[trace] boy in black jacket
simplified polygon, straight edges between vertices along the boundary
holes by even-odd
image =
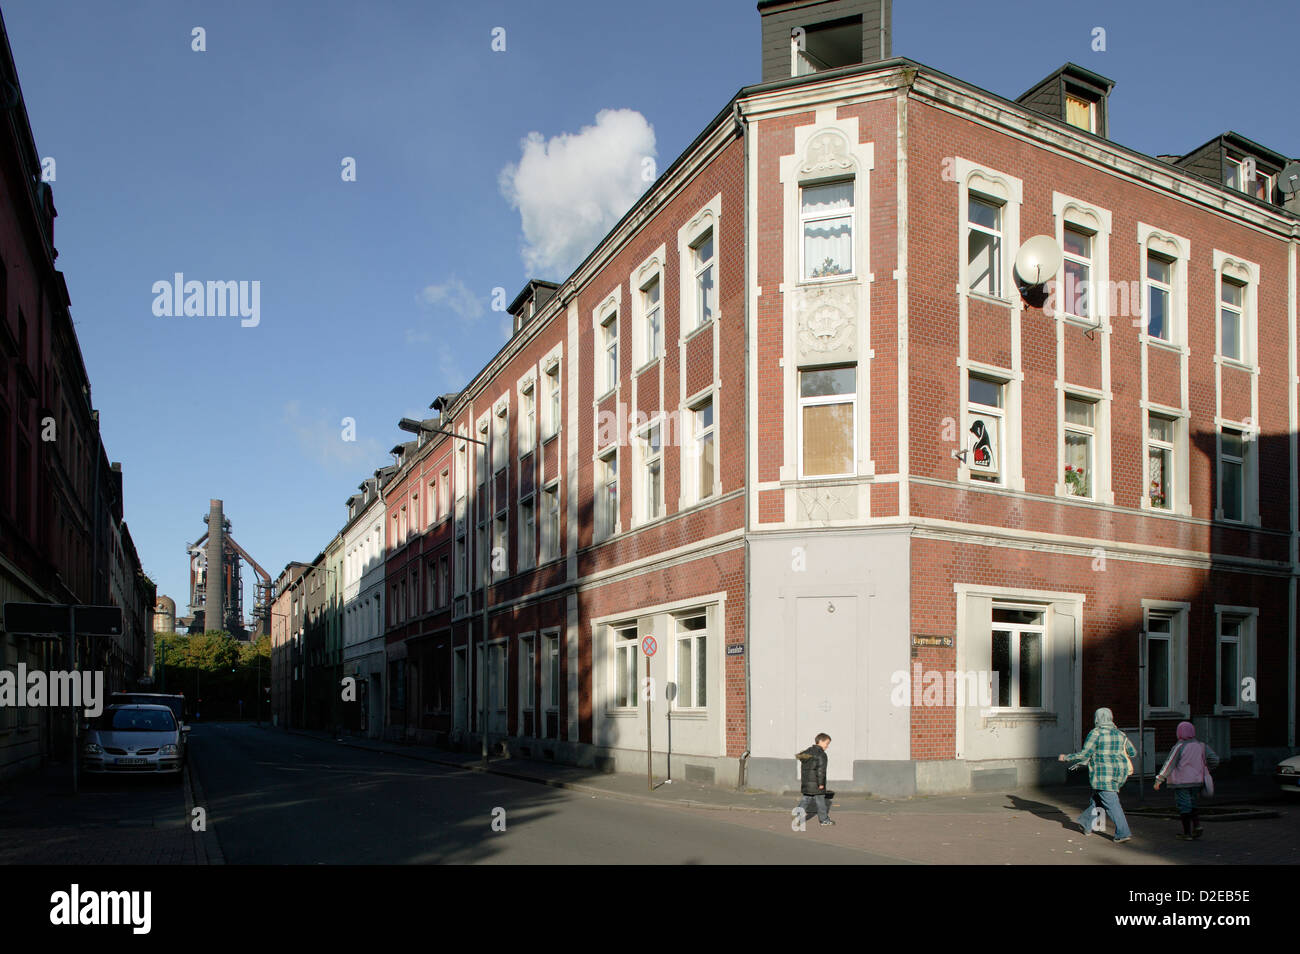
[[[810,802],[815,804],[820,825],[825,826],[836,824],[829,818],[826,788],[828,757],[826,751],[832,739],[827,733],[819,733],[816,737],[813,745],[796,755],[801,764],[801,799],[798,806],[806,814]]]

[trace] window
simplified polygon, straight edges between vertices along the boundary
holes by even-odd
[[[1151,507],[1164,510],[1172,510],[1174,506],[1173,488],[1175,439],[1175,419],[1152,413],[1148,413],[1148,495]]]
[[[1061,309],[1064,313],[1091,322],[1094,310],[1091,299],[1091,279],[1094,235],[1079,227],[1067,224],[1063,231],[1063,262],[1064,282],[1061,298]]]
[[[603,355],[602,362],[602,373],[600,378],[601,388],[601,393],[606,393],[616,387],[619,379],[618,330],[618,322],[617,311],[613,311],[603,319],[601,326],[601,334]]]
[[[714,413],[712,396],[691,408],[692,435],[691,464],[694,472],[695,500],[704,500],[713,495],[715,486],[716,464]]]
[[[967,247],[968,269],[968,286],[971,291],[1000,298],[1002,287],[1002,205],[991,199],[982,198],[971,192],[968,203],[968,236]]]
[[[545,437],[549,438],[557,434],[560,428],[561,409],[560,372],[559,362],[557,361],[545,371],[545,380],[548,406]]]
[[[1249,157],[1227,157],[1226,183],[1229,187],[1264,201],[1271,201],[1273,189],[1273,176],[1258,171],[1255,160]]]
[[[663,504],[663,467],[661,425],[653,424],[641,434],[642,466],[641,520],[648,521],[661,517]]]
[[[520,681],[520,707],[531,711],[536,703],[536,670],[535,641],[532,635],[520,636],[519,649]]]
[[[560,554],[560,517],[559,496],[560,490],[558,481],[542,491],[543,512],[543,530],[542,535],[543,561],[556,559]]]
[[[536,505],[534,496],[530,495],[520,501],[519,518],[519,556],[518,565],[521,570],[529,568],[534,565],[536,550]]]
[[[969,440],[967,464],[972,479],[996,482],[1001,481],[1005,406],[1004,399],[1005,386],[1003,382],[971,373],[968,377],[968,428]]]
[[[493,524],[491,562],[493,577],[497,579],[504,577],[508,574],[507,544],[508,528],[508,512],[503,510],[496,515]]]
[[[634,708],[637,704],[637,677],[638,631],[635,625],[617,627],[613,628],[614,650],[613,656],[614,670],[614,679],[612,708]]]
[[[1093,498],[1095,494],[1095,403],[1083,399],[1066,396],[1064,403],[1064,441],[1065,463],[1064,480],[1067,493],[1076,497]]]
[[[618,467],[617,448],[608,451],[598,458],[596,467],[595,531],[597,539],[605,539],[617,532],[618,522]]]
[[[800,477],[846,476],[855,472],[856,448],[856,366],[841,366],[828,368],[801,370],[799,374],[800,400],[799,423]]]
[[[991,667],[995,680],[996,706],[1000,708],[1044,708],[1044,648],[1045,633],[1042,609],[994,604],[992,611],[992,640]]]
[[[536,396],[534,383],[530,379],[523,387],[521,391],[521,406],[519,442],[519,453],[521,457],[533,450],[534,446],[536,430]]]
[[[1089,132],[1096,132],[1095,117],[1095,103],[1079,96],[1066,93],[1066,123]]]
[[[1221,280],[1220,307],[1220,329],[1221,351],[1223,357],[1239,361],[1243,360],[1243,321],[1245,286],[1224,276]]]
[[[676,637],[675,644],[677,691],[674,708],[706,708],[708,703],[707,692],[707,646],[708,642],[706,614],[702,613],[676,619]]]
[[[1147,651],[1147,681],[1146,704],[1149,709],[1173,709],[1174,617],[1169,613],[1149,613],[1146,629]]]
[[[1172,296],[1172,280],[1173,260],[1152,252],[1147,255],[1147,303],[1148,307],[1147,322],[1147,334],[1154,338],[1167,341],[1172,340],[1171,328],[1172,316],[1171,304]]]
[[[802,235],[803,277],[806,281],[852,274],[853,268],[854,179],[844,180],[803,186],[800,190],[800,223]]]
[[[442,604],[438,592],[438,578],[435,561],[431,559],[427,563],[425,575],[426,589],[426,612],[430,612]]]
[[[468,576],[467,543],[466,536],[462,533],[456,537],[455,546],[456,572],[456,594],[464,594],[468,589]]]
[[[486,454],[489,440],[489,425],[487,419],[479,423],[477,437],[479,442],[475,444],[476,460],[476,479],[480,487],[480,495],[483,495],[483,487],[488,479]]]
[[[438,566],[438,606],[446,606],[449,600],[449,561],[446,555],[439,557]]]
[[[546,637],[546,707],[552,710],[558,710],[560,702],[560,638],[558,632]],[[547,737],[555,738],[559,733],[547,726]]]
[[[1219,503],[1222,519],[1232,521],[1243,521],[1245,517],[1245,434],[1241,431],[1223,427],[1220,436],[1219,471]]]
[[[643,352],[646,363],[657,359],[661,355],[662,328],[661,285],[659,275],[657,275],[641,288],[643,348]]]
[[[1219,616],[1216,705],[1225,708],[1237,708],[1240,704],[1240,690],[1241,686],[1243,639],[1248,621],[1247,617],[1224,613]]]
[[[427,497],[427,523],[430,527],[437,521],[439,514],[437,507],[438,503],[437,494],[437,482],[436,479],[429,482]]]
[[[493,420],[492,451],[493,473],[498,472],[505,468],[508,457],[508,408],[502,407],[495,414]]]
[[[715,278],[713,233],[711,229],[692,248],[694,272],[695,302],[693,328],[699,328],[711,321],[716,313],[717,307],[717,291]]]

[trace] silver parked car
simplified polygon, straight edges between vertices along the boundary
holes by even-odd
[[[183,770],[186,752],[186,735],[190,728],[178,724],[170,708],[163,705],[130,704],[109,706],[97,721],[90,723],[82,748],[82,767],[85,772],[107,774],[170,774],[179,779]]]

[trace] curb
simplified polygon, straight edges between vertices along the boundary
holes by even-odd
[[[204,807],[198,803],[207,801],[192,760],[187,755],[186,764],[185,784],[187,807],[187,817],[184,823],[191,828],[196,854],[196,863],[202,865],[224,865],[226,861],[214,831],[208,826],[202,831],[192,830],[193,811],[195,807]]]
[[[311,733],[293,729],[284,729],[286,733],[323,742],[329,742],[351,748],[399,757],[466,771],[489,774],[581,793],[618,799],[648,806],[685,808],[735,812],[789,814],[790,809],[715,803],[693,799],[664,799],[613,791],[582,783],[543,777],[492,765],[484,767],[481,762],[461,763],[428,755],[379,747],[346,738],[327,738]],[[843,805],[835,805],[835,811],[840,814],[867,815],[893,814],[887,810],[873,809],[858,809]],[[1216,820],[1223,821],[1248,820],[1280,817],[1280,813],[1264,810]],[[1026,792],[1004,793],[1026,797],[1049,798],[1051,794],[1031,790]],[[1218,804],[1225,806],[1234,803],[1226,801]],[[1068,816],[1070,809],[1059,808]]]

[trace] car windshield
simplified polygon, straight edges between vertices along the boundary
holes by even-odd
[[[164,708],[150,709],[123,708],[110,711],[101,721],[100,729],[119,731],[175,731],[175,722],[170,711]]]

